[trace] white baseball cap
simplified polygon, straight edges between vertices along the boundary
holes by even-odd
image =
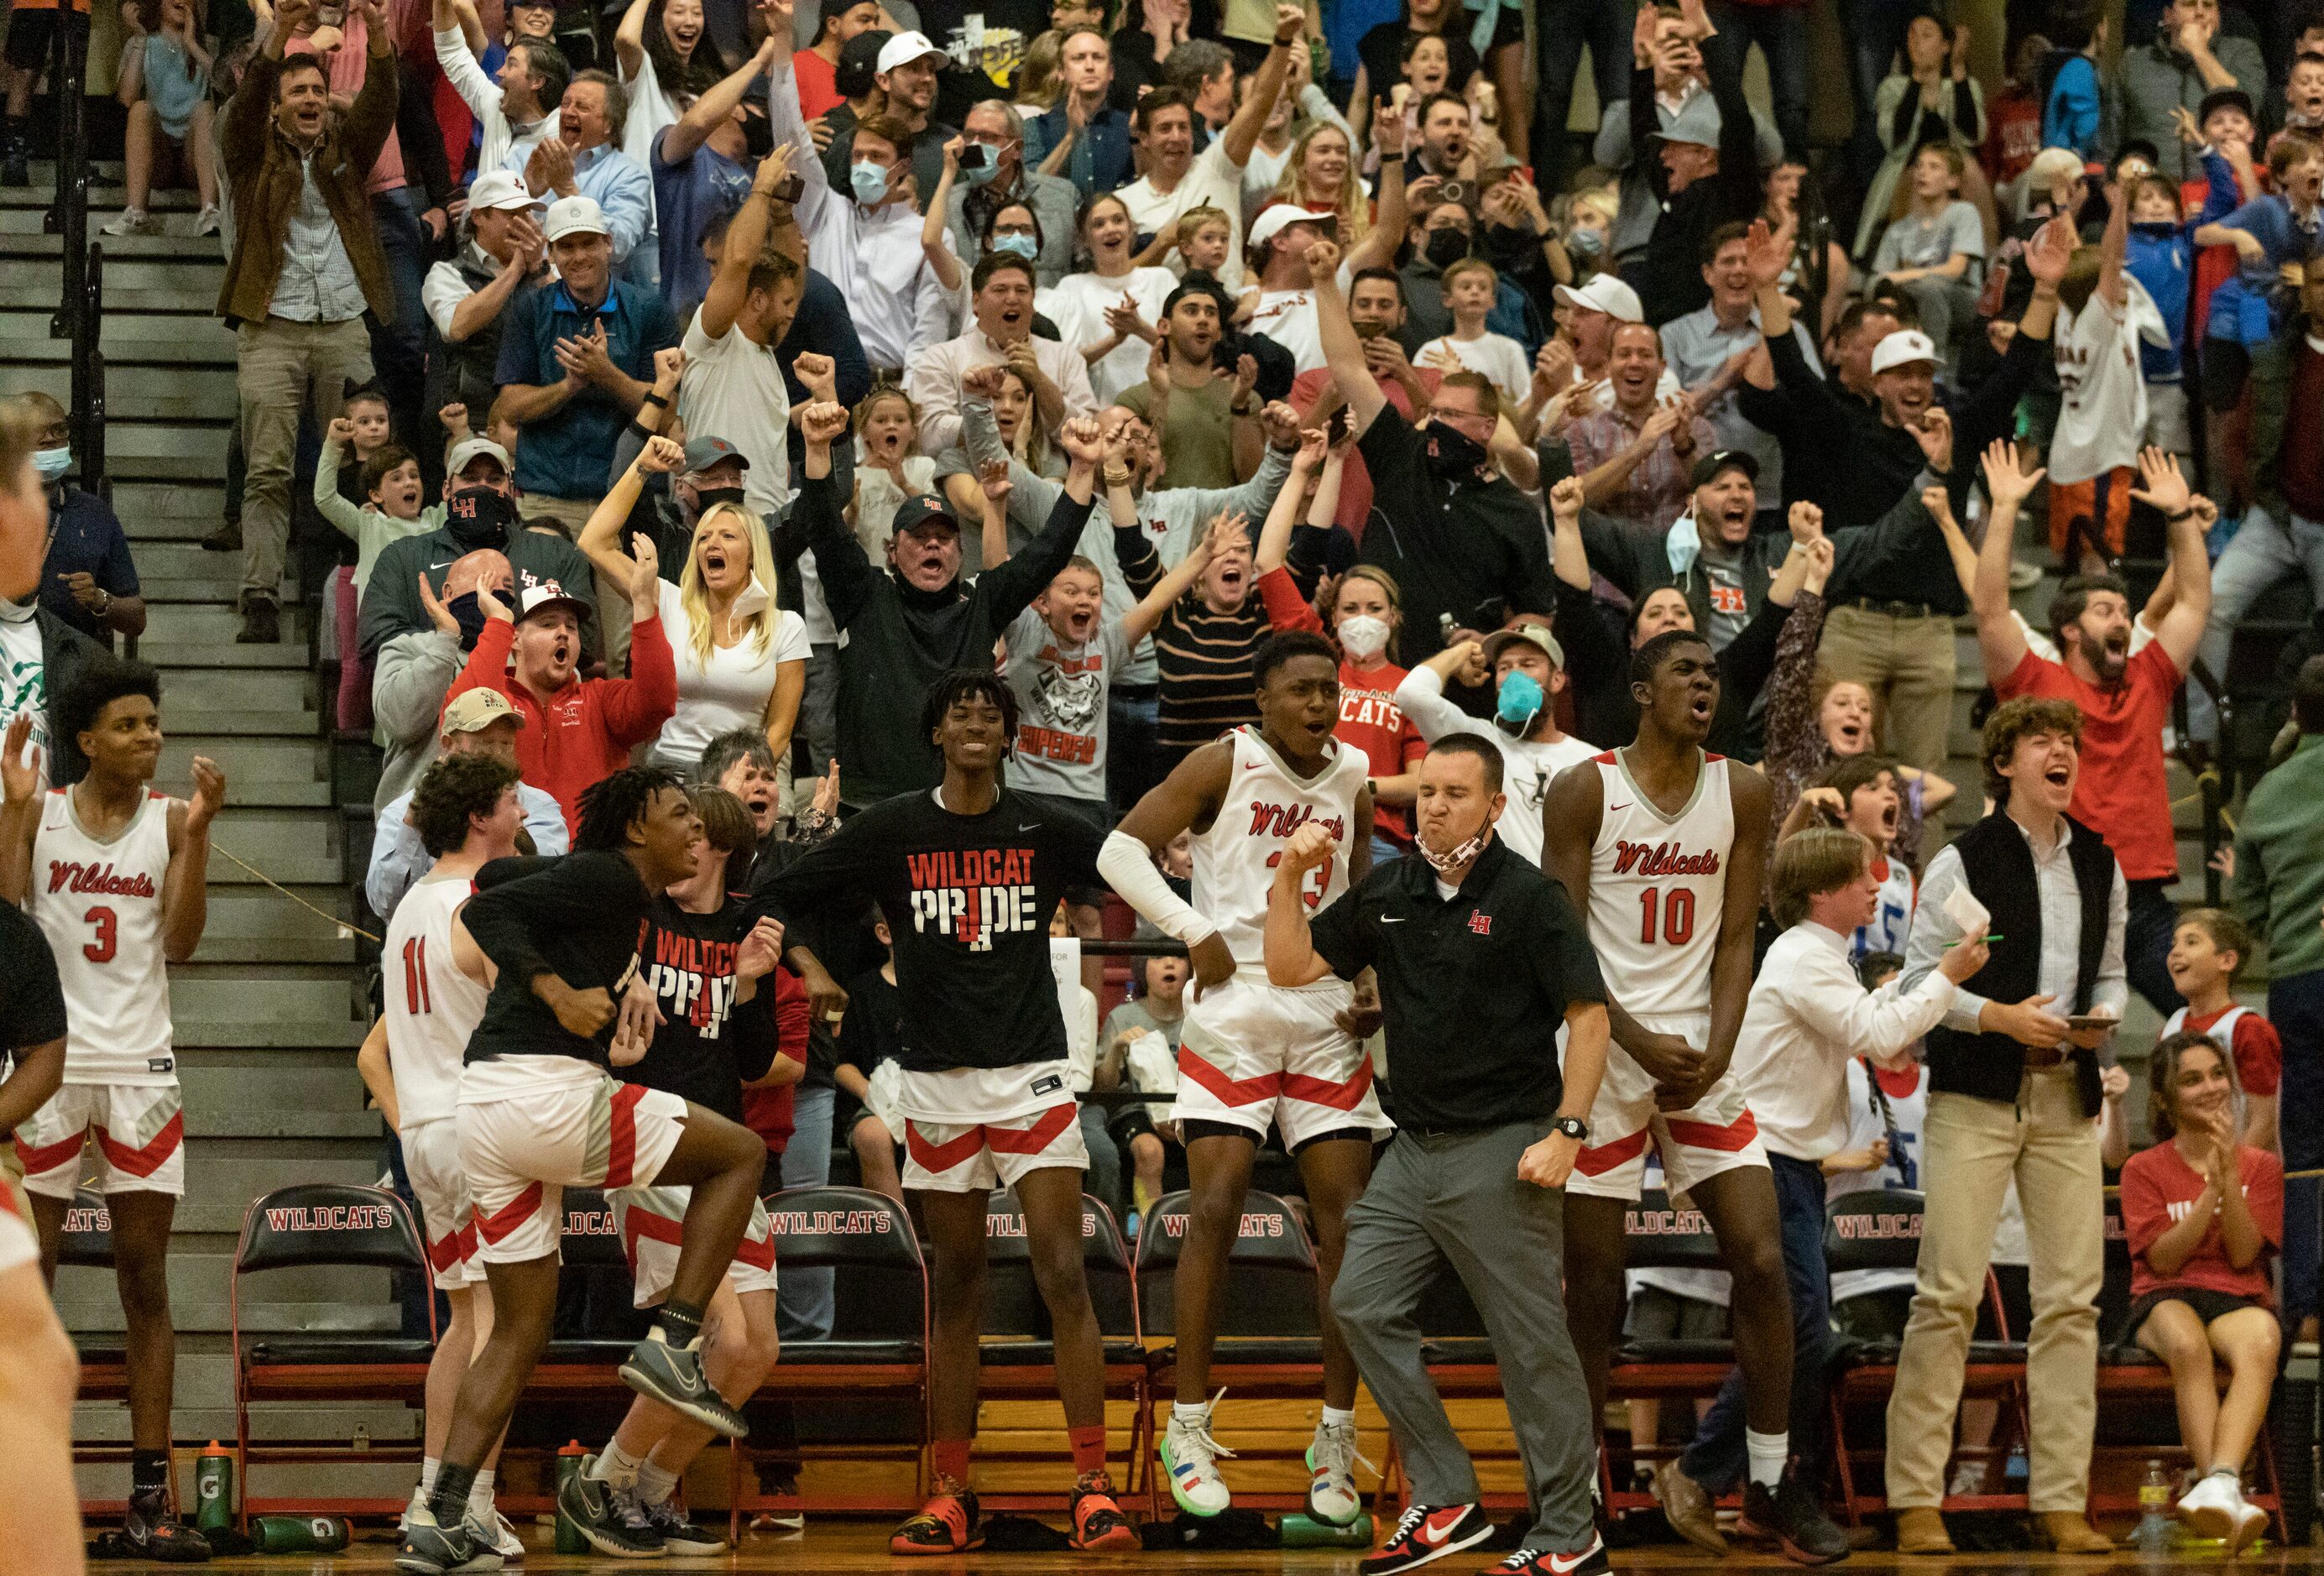
[[[557,606],[570,606],[577,621],[585,621],[595,612],[592,604],[585,599],[568,594],[553,579],[523,589],[514,622],[521,622],[538,612]]]
[[[537,209],[543,207],[542,201],[530,193],[521,177],[512,171],[494,170],[480,175],[471,185],[468,196],[469,209]]]
[[[1869,371],[1875,375],[1890,369],[1920,362],[1935,362],[1940,358],[1931,337],[1916,329],[1900,329],[1885,336],[1873,351]]]
[[[1275,202],[1267,207],[1251,224],[1247,239],[1248,246],[1254,248],[1263,247],[1278,233],[1294,225],[1301,223],[1336,225],[1338,217],[1335,212],[1310,210],[1291,202]]]
[[[589,197],[576,196],[560,198],[549,207],[544,223],[545,239],[552,243],[568,235],[585,233],[610,235],[610,228],[597,202]]]
[[[1578,309],[1601,312],[1627,323],[1644,323],[1643,303],[1635,290],[1610,272],[1599,272],[1579,289],[1560,285],[1554,287],[1555,299]]]
[[[926,34],[918,32],[906,32],[893,36],[881,48],[876,60],[876,73],[882,74],[932,55],[946,59],[945,51],[936,46]]]

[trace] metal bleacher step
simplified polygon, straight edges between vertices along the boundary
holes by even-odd
[[[208,644],[144,640],[140,642],[138,657],[163,670],[193,669],[253,670],[293,669],[304,674],[312,664],[303,646],[279,644],[272,646],[243,645],[230,641]]]
[[[254,963],[353,963],[356,958],[356,938],[345,926],[307,910],[267,888],[223,889],[209,896],[208,926],[192,960],[195,964]],[[331,901],[318,901],[316,905],[328,914],[337,913]],[[277,1063],[287,1053],[269,1053]],[[344,1068],[333,1064],[332,1074],[343,1074]],[[270,1096],[280,1092],[270,1085]]]
[[[233,801],[230,789],[228,802],[212,825],[212,883],[239,884],[258,880],[231,862],[217,859],[217,850],[227,850],[285,886],[327,885],[342,878],[339,825],[336,818],[297,807],[241,807]]]
[[[235,359],[235,337],[217,318],[107,311],[101,326],[99,346],[111,365],[149,364],[232,366]],[[64,364],[69,360],[70,343],[50,336],[53,307],[46,310],[0,310],[0,360]]]
[[[232,645],[243,622],[234,610],[231,594],[211,603],[170,603],[150,607],[144,639],[154,641]],[[288,603],[281,611],[281,646],[303,650],[312,620],[307,608]],[[220,553],[208,555],[214,563],[233,566],[233,577],[239,582],[240,554]],[[142,574],[148,558],[157,548],[142,546],[135,549]]]

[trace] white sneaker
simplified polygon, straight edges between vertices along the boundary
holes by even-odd
[[[2179,1500],[2175,1515],[2195,1535],[2227,1541],[2236,1530],[2240,1511],[2246,1508],[2237,1479],[2228,1472],[2209,1473]]]
[[[222,224],[222,217],[219,207],[216,204],[205,206],[198,211],[192,233],[198,236],[210,235],[219,233]]]
[[[1217,1457],[1232,1457],[1233,1452],[1218,1444],[1209,1433],[1207,1406],[1200,1415],[1176,1405],[1157,1450],[1174,1500],[1188,1514],[1204,1517],[1217,1516],[1230,1506],[1231,1495],[1215,1466]]]
[[[114,236],[149,235],[161,234],[162,228],[161,220],[143,210],[134,208],[125,208],[118,217],[100,226],[102,234]]]
[[[1353,1478],[1355,1465],[1362,1459],[1358,1452],[1356,1431],[1352,1424],[1334,1424],[1320,1421],[1305,1459],[1312,1474],[1307,1498],[1307,1514],[1313,1518],[1338,1527],[1351,1525],[1362,1512],[1362,1500]]]
[[[2239,1553],[2262,1535],[2269,1528],[2271,1518],[2266,1511],[2244,1500],[2238,1486],[2238,1507],[2236,1524],[2228,1538],[2228,1551],[2231,1555]]]
[[[498,1512],[496,1507],[490,1514],[489,1518],[472,1515],[472,1522],[488,1532],[490,1546],[508,1562],[521,1562],[525,1554],[525,1546],[514,1525],[505,1515]]]

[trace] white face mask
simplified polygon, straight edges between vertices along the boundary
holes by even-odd
[[[1385,620],[1368,614],[1356,614],[1337,621],[1336,631],[1344,652],[1351,659],[1360,662],[1369,660],[1384,651],[1390,634],[1390,627]]]

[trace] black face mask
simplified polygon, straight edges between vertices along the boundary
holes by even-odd
[[[1471,241],[1468,235],[1457,229],[1449,227],[1427,232],[1424,251],[1428,260],[1441,270],[1469,256],[1471,252]]]
[[[723,503],[743,507],[745,493],[741,486],[697,490],[696,496],[696,512],[697,518]]]
[[[1425,429],[1431,467],[1441,478],[1451,481],[1474,481],[1489,456],[1484,446],[1441,420],[1432,420]]]
[[[445,603],[446,609],[459,626],[459,645],[463,650],[473,650],[487,621],[475,592],[470,591],[452,598]]]
[[[453,492],[447,499],[445,529],[463,553],[486,548],[504,549],[517,517],[515,504],[505,494],[489,486],[466,486]]]

